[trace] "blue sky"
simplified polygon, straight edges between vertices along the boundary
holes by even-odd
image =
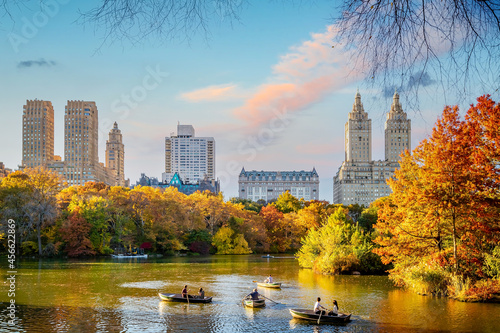
[[[125,174],[134,184],[142,173],[160,178],[164,168],[164,138],[176,130],[177,123],[194,125],[197,136],[213,136],[216,141],[216,168],[226,200],[237,195],[237,175],[243,166],[248,170],[310,170],[315,166],[320,176],[320,198],[332,201],[333,177],[344,159],[344,126],[358,87],[365,108],[372,120],[373,159],[384,159],[383,124],[392,101],[383,94],[384,87],[370,89],[363,83],[361,71],[348,71],[350,56],[339,47],[332,50],[330,43],[336,31],[328,19],[335,10],[329,1],[290,6],[278,1],[256,1],[242,9],[240,23],[221,20],[211,26],[210,36],[196,35],[188,42],[175,40],[161,43],[153,38],[134,45],[125,41],[102,42],[103,31],[76,23],[78,11],[90,8],[92,2],[53,0],[57,5],[46,21],[39,14],[40,8],[35,5],[12,13],[12,20],[5,16],[1,18],[0,88],[1,92],[0,159],[7,167],[15,169],[21,163],[22,135],[22,108],[27,99],[51,100],[55,110],[55,154],[63,156],[63,135],[64,107],[68,99],[96,101],[100,116],[99,149],[100,160],[104,162],[105,141],[115,120],[122,131],[125,148]],[[452,97],[447,100],[431,85],[422,91],[420,109],[408,111],[412,122],[412,147],[430,134],[433,125],[445,105],[454,102]],[[406,96],[401,92],[401,100],[404,110]]]

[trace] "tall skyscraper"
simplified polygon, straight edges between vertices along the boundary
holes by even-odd
[[[22,160],[22,166],[29,167],[45,166],[54,159],[54,111],[51,101],[36,100],[27,100],[23,108],[23,137]]]
[[[120,129],[115,121],[113,128],[109,133],[109,138],[106,143],[106,167],[111,170],[115,177],[116,185],[125,186],[124,169],[124,146],[122,142],[122,135]]]
[[[396,91],[393,97],[393,101],[390,112],[387,115],[385,125],[385,160],[392,162],[397,162],[401,153],[405,150],[411,150],[411,120],[407,119],[407,115],[403,110],[399,100],[399,96]]]
[[[359,92],[357,92],[353,108],[348,117],[348,121],[345,126],[345,146],[346,152],[345,159],[334,178],[333,197],[333,202],[346,205],[357,204],[368,206],[372,202],[379,198],[390,194],[391,190],[385,181],[393,176],[394,172],[399,166],[399,155],[406,149],[411,150],[411,123],[399,102],[399,95],[395,92],[391,109],[387,116],[385,124],[385,161],[371,161],[371,121],[363,108]]]
[[[170,182],[175,173],[179,174],[183,181],[189,184],[196,184],[200,179],[215,180],[215,141],[213,137],[195,137],[195,131],[192,125],[178,125],[177,127],[177,135],[172,134],[170,137],[165,138],[165,171],[162,175],[163,182]]]
[[[70,185],[83,184],[87,181],[96,180],[99,166],[98,151],[98,111],[95,102],[89,101],[70,101],[69,99],[65,108],[65,131],[64,158],[66,169],[66,176],[67,180]]]
[[[371,161],[371,119],[368,118],[368,114],[364,110],[364,108],[361,102],[361,96],[358,90],[356,94],[352,110],[348,115],[348,120],[345,125],[345,152],[347,161],[367,162]]]

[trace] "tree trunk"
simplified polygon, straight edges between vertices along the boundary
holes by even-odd
[[[453,231],[453,253],[455,264],[455,274],[457,274],[459,269],[457,255],[456,231],[456,218],[454,213],[452,217]]]
[[[42,250],[41,233],[41,222],[39,222],[39,224],[37,226],[37,233],[38,241],[39,255],[41,258],[42,254]]]

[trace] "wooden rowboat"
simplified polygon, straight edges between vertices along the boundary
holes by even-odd
[[[245,301],[244,302],[245,306],[255,308],[264,307],[265,305],[265,299],[263,298],[259,298],[258,300],[254,300],[247,298],[243,300]]]
[[[320,315],[315,313],[313,310],[301,309],[288,309],[293,317],[294,318],[305,320],[312,321],[317,323],[319,318],[320,323],[337,323],[341,324],[348,323],[350,320],[351,314],[343,314],[341,313],[337,316],[331,316],[323,314],[320,319]]]
[[[182,302],[187,303],[188,299],[182,296],[182,294],[159,293],[159,296],[162,301],[177,302]],[[190,295],[189,299],[189,303],[208,303],[212,302],[212,297],[198,298],[191,295]]]
[[[257,284],[259,287],[274,288],[281,288],[281,283],[273,282],[274,283],[257,282]]]

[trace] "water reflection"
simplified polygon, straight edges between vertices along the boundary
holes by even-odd
[[[193,258],[166,258],[136,262],[119,262],[101,259],[93,261],[23,261],[18,271],[17,281],[19,289],[16,299],[19,319],[14,327],[9,326],[6,319],[7,293],[3,284],[0,291],[0,332],[172,332],[183,331],[192,332],[282,332],[286,331],[303,332],[419,332],[424,331],[457,332],[496,332],[500,326],[500,304],[474,304],[457,302],[446,299],[420,296],[394,288],[385,276],[317,276],[312,271],[299,269],[295,260],[270,260],[254,256],[214,256]],[[321,325],[291,319],[289,308],[313,308],[316,296],[321,296],[325,305],[330,306],[332,298],[338,299],[341,312],[353,313],[353,321],[345,326]],[[240,301],[257,285],[251,281],[263,279],[270,274],[284,284],[282,289],[259,288],[260,293],[277,303],[266,301],[266,307],[261,309],[245,308]],[[203,286],[207,296],[214,296],[213,302],[206,304],[173,303],[159,301],[158,292],[179,292],[185,283],[193,291]]]

